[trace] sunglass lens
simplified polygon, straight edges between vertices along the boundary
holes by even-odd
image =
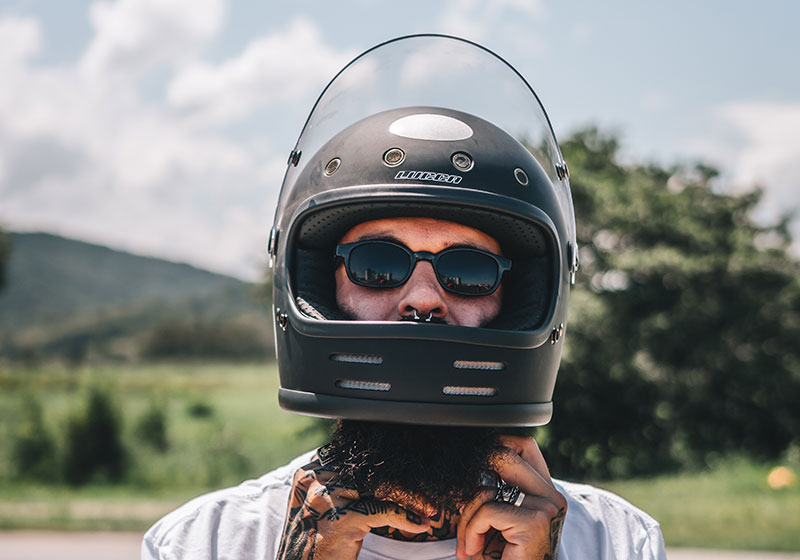
[[[411,267],[411,256],[401,248],[390,243],[374,242],[357,246],[351,250],[349,258],[349,271],[351,279],[357,283],[369,287],[392,287],[399,286],[405,280]]]
[[[466,295],[481,295],[491,293],[497,284],[499,268],[496,261],[489,256],[480,252],[469,249],[456,249],[440,255],[438,260],[437,271],[440,282],[451,291]]]

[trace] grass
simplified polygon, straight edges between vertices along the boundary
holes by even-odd
[[[800,551],[800,487],[796,484],[789,488],[773,489],[767,485],[766,479],[772,465],[759,465],[740,458],[729,458],[707,472],[688,473],[645,479],[604,483],[600,485],[620,495],[647,512],[660,522],[667,546],[759,550]]]
[[[263,474],[322,441],[323,436],[311,419],[283,412],[277,405],[277,372],[274,364],[163,364],[159,365],[85,367],[77,370],[52,366],[34,369],[0,370],[0,529],[128,530],[142,531],[164,514],[201,493]],[[598,484],[624,497],[659,520],[668,546],[800,551],[800,486],[772,491],[765,480],[772,465],[760,465],[732,457],[708,471]],[[131,468],[124,484],[112,485],[102,479],[79,489],[56,483],[44,485],[12,479],[11,442],[21,426],[25,397],[34,396],[42,405],[45,426],[62,447],[65,421],[83,405],[90,386],[106,387],[123,421],[123,439],[130,453]],[[136,424],[152,406],[162,407],[166,415],[169,448],[162,453],[137,440]]]

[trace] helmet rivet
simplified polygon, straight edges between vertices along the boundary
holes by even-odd
[[[558,327],[553,329],[550,336],[550,341],[552,345],[559,341],[564,331],[564,325],[562,322]]]
[[[526,186],[529,182],[528,177],[524,170],[520,168],[516,168],[514,171],[514,175],[518,183],[522,185],[522,186]]]
[[[334,174],[339,168],[341,164],[341,159],[337,157],[330,160],[325,167],[324,171],[325,175],[330,176]]]
[[[384,153],[383,158],[385,164],[391,167],[397,166],[403,162],[405,158],[405,153],[399,148],[391,148]]]
[[[284,331],[286,331],[288,324],[288,314],[281,312],[281,308],[277,308],[275,315],[276,322],[280,328]]]
[[[556,164],[556,171],[557,175],[560,180],[564,180],[569,178],[569,171],[566,162],[561,162]]]
[[[461,171],[468,171],[472,169],[474,163],[471,157],[467,154],[463,152],[457,152],[452,155],[451,160],[455,168]]]

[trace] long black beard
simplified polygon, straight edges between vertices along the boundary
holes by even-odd
[[[355,488],[361,496],[407,496],[417,503],[431,506],[440,512],[458,512],[479,494],[481,475],[491,469],[492,462],[500,450],[497,430],[493,428],[426,426],[340,420],[328,451],[331,457],[341,468],[339,475],[343,484]]]

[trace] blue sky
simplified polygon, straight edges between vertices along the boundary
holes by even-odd
[[[800,4],[792,1],[618,2],[527,0],[460,1],[391,3],[361,0],[344,3],[211,0],[0,0],[0,223],[11,230],[46,230],[138,252],[184,261],[247,278],[257,278],[264,265],[263,248],[288,153],[316,96],[334,73],[354,55],[385,39],[411,32],[445,32],[476,40],[503,56],[525,76],[541,97],[559,138],[592,124],[620,135],[625,160],[667,164],[703,160],[723,169],[720,189],[741,190],[760,184],[768,190],[760,214],[767,219],[800,206],[800,74],[798,67]]]

